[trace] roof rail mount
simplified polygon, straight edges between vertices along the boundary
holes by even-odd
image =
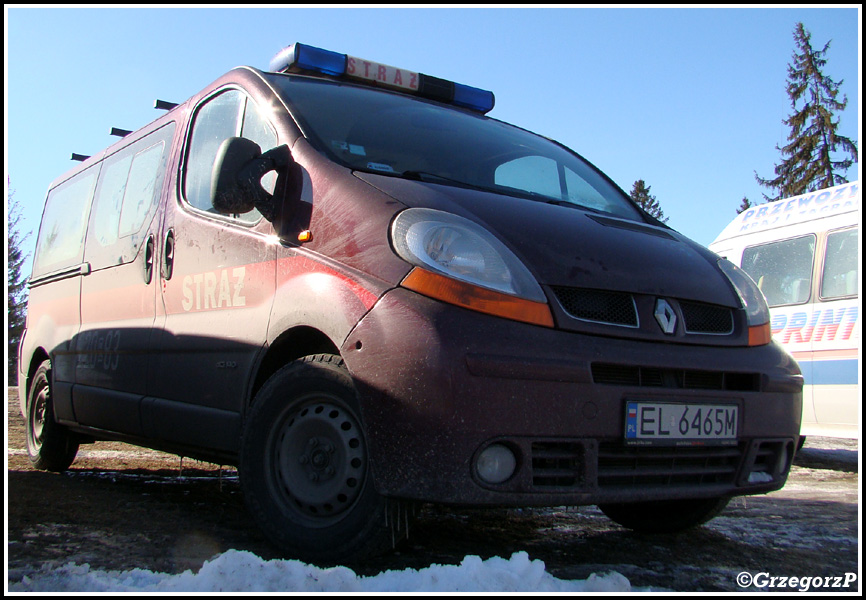
[[[171,110],[179,105],[178,104],[158,99],[156,99],[154,105],[154,109],[165,110]]]

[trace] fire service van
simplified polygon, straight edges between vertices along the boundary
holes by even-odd
[[[753,207],[742,213],[726,227],[709,248],[746,270],[762,291],[770,307],[772,335],[798,360],[805,379],[801,434],[851,438],[859,437],[861,399],[858,389],[860,334],[859,303],[859,232],[860,196],[859,181]]]
[[[26,331],[20,349],[20,389],[30,457],[38,468],[60,471],[71,465],[79,444],[99,439],[120,440],[237,467],[245,501],[259,525],[286,554],[312,560],[345,560],[388,550],[406,534],[408,518],[420,502],[483,506],[597,505],[615,521],[639,531],[674,531],[701,524],[719,512],[732,496],[770,492],[784,486],[800,431],[802,376],[797,364],[771,337],[770,313],[758,286],[739,268],[651,218],[597,168],[561,144],[485,116],[495,104],[492,92],[297,43],[276,55],[266,73],[246,66],[234,69],[197,94],[55,180],[49,188],[34,259]]]

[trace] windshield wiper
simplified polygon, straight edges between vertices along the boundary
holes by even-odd
[[[558,201],[537,193],[510,187],[489,187],[462,181],[450,178],[433,173],[420,171],[408,170],[399,175],[407,179],[426,182],[447,184],[498,194],[502,194],[530,199],[537,199],[541,201],[547,201],[558,202]]]
[[[450,184],[463,187],[485,191],[495,192],[496,191],[476,184],[469,183],[432,173],[412,170],[407,170],[400,174],[401,177],[412,180],[436,183]]]
[[[532,195],[532,199],[558,206],[564,206],[601,214],[607,214],[605,211],[585,205],[565,200],[555,199],[539,194],[532,192],[524,192]]]

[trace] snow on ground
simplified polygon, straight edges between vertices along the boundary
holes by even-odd
[[[466,556],[460,565],[435,565],[418,570],[388,571],[372,577],[360,577],[347,567],[320,568],[293,560],[264,560],[249,552],[230,550],[205,563],[197,574],[190,571],[175,575],[164,574],[138,569],[123,572],[93,570],[87,565],[70,565],[34,574],[9,586],[9,592],[158,592],[163,593],[200,592],[271,592],[294,593],[329,592],[335,593],[488,592],[528,592],[549,593],[650,591],[633,589],[625,576],[615,572],[600,575],[592,574],[587,580],[560,580],[548,574],[542,561],[530,560],[526,552],[517,552],[507,559],[496,557],[482,561],[478,556]]]
[[[345,593],[375,593],[520,592],[524,593],[627,592],[670,591],[653,588],[633,588],[626,576],[614,571],[592,575],[586,580],[561,580],[547,573],[543,561],[530,559],[526,552],[516,552],[508,559],[498,557],[482,560],[476,556],[466,556],[460,565],[435,565],[417,570],[387,571],[375,576],[363,577],[346,567],[321,568],[293,560],[265,560],[250,552],[230,550],[206,562],[198,572],[187,571],[174,575],[138,569],[127,571],[104,571],[91,569],[89,565],[68,564],[61,567],[48,567],[24,577],[21,582],[8,582],[8,592],[155,592],[159,593],[210,592],[272,592],[306,594],[316,592]],[[722,515],[706,525],[725,536],[761,546],[783,548],[794,545],[806,535],[812,540],[829,546],[858,545],[858,538],[829,537],[822,531],[804,532],[802,526],[781,520],[767,524],[757,532],[750,522]],[[833,457],[839,462],[858,464],[859,444],[855,439]],[[718,570],[720,580],[729,581],[734,577],[733,571]],[[814,444],[823,438],[810,438],[806,445],[820,448]],[[702,577],[715,570],[701,567]],[[732,504],[746,503],[749,499],[735,499]],[[840,440],[831,440],[830,449],[838,445]],[[679,566],[687,571],[695,567]],[[789,484],[789,491],[797,486]]]

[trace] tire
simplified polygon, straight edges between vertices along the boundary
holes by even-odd
[[[701,525],[718,515],[728,504],[730,498],[711,498],[707,499],[693,499],[598,505],[603,513],[614,521],[627,528],[644,533],[674,533]]]
[[[341,358],[333,355],[315,355],[290,363],[272,376],[256,395],[243,429],[240,448],[240,482],[246,505],[265,534],[289,557],[329,563],[355,560],[384,553],[406,535],[408,513],[402,503],[385,500],[374,488],[366,439],[353,382]],[[399,519],[394,518],[396,512],[403,512]]]
[[[29,458],[35,469],[59,472],[64,471],[74,462],[79,446],[76,436],[54,420],[54,416],[51,389],[51,362],[46,360],[39,367],[34,375],[27,401],[26,442]]]

